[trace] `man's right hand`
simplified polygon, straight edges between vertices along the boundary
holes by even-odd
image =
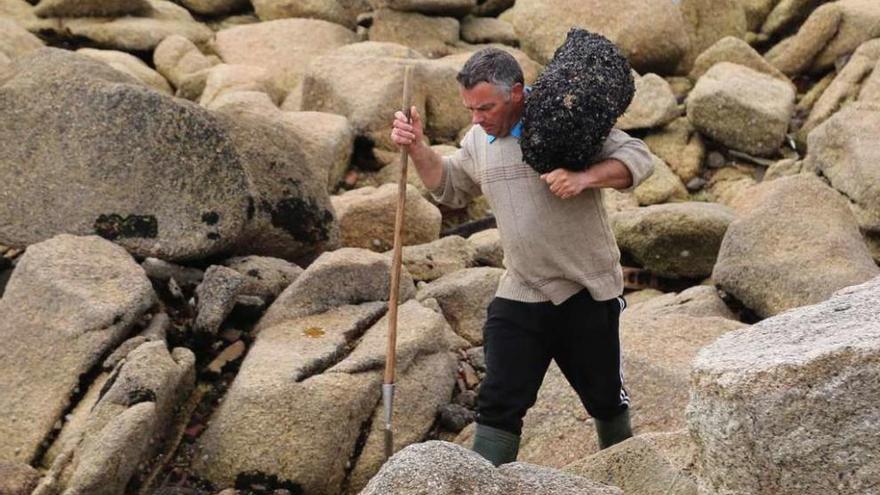
[[[399,146],[408,150],[413,146],[419,146],[424,144],[423,137],[423,126],[421,118],[415,106],[411,107],[411,121],[408,121],[404,113],[401,111],[396,112],[391,135],[392,141]]]

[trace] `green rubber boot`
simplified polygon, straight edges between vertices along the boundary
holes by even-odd
[[[488,460],[496,467],[502,464],[513,462],[516,460],[518,452],[520,440],[520,436],[500,429],[477,423],[472,450],[476,452]]]
[[[606,420],[601,420],[594,418],[595,426],[598,438],[599,448],[604,449],[623,441],[633,436],[630,423],[629,409],[628,408],[612,419]]]

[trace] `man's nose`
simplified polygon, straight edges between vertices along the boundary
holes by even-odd
[[[481,124],[484,120],[483,116],[479,113],[476,112],[472,113],[472,124],[476,125]]]

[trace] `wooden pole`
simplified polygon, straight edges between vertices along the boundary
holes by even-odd
[[[392,421],[394,387],[396,371],[396,347],[398,304],[402,258],[402,236],[407,185],[408,151],[404,149],[400,153],[401,170],[398,185],[398,198],[396,212],[390,291],[389,298],[387,350],[386,354],[385,369],[382,394],[385,412],[385,455],[386,459],[393,454],[393,444]],[[411,119],[411,80],[412,66],[406,66],[404,74],[403,111],[409,121]]]

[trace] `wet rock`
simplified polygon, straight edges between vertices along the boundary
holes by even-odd
[[[556,470],[523,463],[512,463],[497,469],[475,452],[446,442],[431,441],[408,447],[391,458],[360,494],[365,495],[392,493],[403,495],[420,495],[424,494],[449,495],[456,493],[478,493],[488,495],[523,495],[527,494],[544,495],[563,493],[574,495],[614,495],[622,493],[619,489],[560,472]]]
[[[333,49],[356,41],[355,33],[337,24],[325,21],[312,19],[280,19],[260,23],[238,26],[222,30],[217,33],[214,45],[216,52],[225,63],[262,67],[270,73],[277,86],[287,91],[295,89],[301,82],[308,63],[316,57]]]
[[[7,342],[0,350],[0,362],[3,368],[0,390],[0,458],[7,461],[29,462],[68,406],[70,397],[79,386],[80,377],[99,364],[103,355],[123,340],[132,327],[157,300],[151,285],[141,269],[122,248],[100,238],[61,235],[47,241],[29,246],[19,262],[0,302],[0,334],[7,336]]]
[[[687,424],[697,446],[698,472],[704,489],[714,492],[732,492],[782,495],[831,491],[844,494],[866,493],[877,480],[874,459],[880,443],[874,424],[880,416],[874,396],[878,395],[880,323],[876,309],[880,299],[880,279],[875,277],[863,284],[845,288],[819,304],[795,309],[765,320],[749,328],[731,332],[701,351],[695,360]]]
[[[721,288],[763,317],[768,317],[795,307],[816,303],[826,299],[836,290],[867,280],[880,273],[880,269],[874,263],[860,234],[854,217],[845,198],[818,178],[806,175],[779,178],[755,187],[748,202],[752,207],[743,211],[730,225],[722,243],[712,278]]]
[[[457,19],[449,17],[431,17],[419,13],[401,12],[389,9],[379,9],[373,13],[373,22],[369,31],[369,41],[397,43],[409,47],[430,58],[437,58],[450,54],[454,45],[459,41],[460,25]]]
[[[357,247],[379,251],[385,251],[393,247],[394,229],[398,192],[398,186],[394,184],[386,184],[378,188],[368,187],[356,189],[331,198],[340,225],[342,246]],[[402,242],[405,246],[427,243],[439,238],[441,224],[441,215],[439,210],[420,195],[415,187],[407,186]]]
[[[288,261],[276,258],[256,256],[247,256],[231,258],[223,262],[224,265],[236,271],[245,278],[245,284],[240,293],[258,296],[268,299],[274,299],[303,273],[303,269]]]
[[[391,262],[388,257],[364,249],[344,248],[334,251],[324,253],[316,260],[289,286],[282,292],[257,325],[257,331],[273,326],[287,320],[322,312],[338,306],[373,301],[385,301],[389,298]],[[402,266],[399,301],[405,301],[415,296],[415,288],[411,277],[405,267]]]
[[[533,86],[524,110],[521,143],[524,160],[538,172],[545,173],[560,167],[581,171],[600,150],[617,118],[626,110],[633,98],[635,87],[628,63],[617,48],[606,38],[581,29],[572,29],[563,45],[556,51],[552,60]]]
[[[693,125],[701,132],[729,147],[756,156],[774,156],[785,139],[794,109],[795,94],[791,85],[743,66],[723,62],[713,66],[698,82],[688,98],[687,115]]]
[[[621,250],[629,254],[646,269],[660,276],[675,278],[700,278],[710,275],[715,264],[721,243],[727,228],[734,218],[734,212],[728,207],[709,203],[687,202],[675,204],[656,205],[614,214],[611,219],[612,228]]]
[[[204,281],[195,289],[198,300],[196,318],[193,324],[193,330],[199,333],[216,334],[223,322],[232,310],[236,302],[236,297],[242,294],[246,281],[245,277],[235,270],[223,266],[213,265],[205,272]]]
[[[420,289],[417,295],[417,299],[422,300],[432,297],[438,301],[446,318],[450,323],[454,331],[466,339],[473,345],[481,345],[483,340],[483,325],[485,321],[487,307],[494,297],[503,269],[488,267],[462,269],[443,276]]]
[[[350,29],[355,29],[358,16],[371,10],[368,0],[312,0],[305,2],[298,0],[252,0],[256,13],[260,20],[265,21],[287,18],[307,18],[318,19],[335,23]]]
[[[166,94],[172,94],[172,90],[166,79],[135,56],[126,53],[113,50],[100,50],[85,48],[80,48],[77,52],[108,64],[115,69],[132,76],[151,88]]]
[[[877,147],[870,144],[869,136],[875,136],[880,130],[880,101],[875,104],[859,103],[851,105],[837,113],[810,132],[808,139],[809,150],[803,164],[804,170],[816,172],[827,178],[832,187],[845,195],[849,202],[861,230],[865,232],[880,233],[880,171],[870,165],[880,157]]]

